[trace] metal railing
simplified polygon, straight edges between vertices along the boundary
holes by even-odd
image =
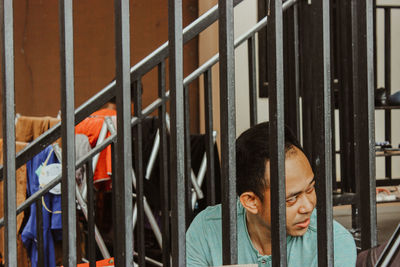
[[[301,22],[294,22],[304,35],[295,34],[294,43],[299,44],[300,64],[295,70],[298,78],[302,72],[302,86],[307,95],[316,100],[313,113],[317,115],[314,122],[304,120],[311,105],[307,100],[303,103],[303,135],[314,136],[313,164],[317,175],[318,209],[318,261],[320,266],[333,266],[331,142],[330,73],[330,54],[329,1],[296,2],[296,0],[270,1],[269,16],[261,20],[245,34],[234,41],[233,36],[233,9],[241,0],[219,0],[219,5],[212,8],[183,30],[181,1],[169,0],[169,41],[131,68],[129,60],[129,0],[115,0],[116,54],[116,79],[80,107],[74,111],[74,101],[72,0],[60,0],[61,68],[62,122],[45,133],[16,155],[15,151],[13,39],[13,13],[12,0],[3,0],[2,5],[2,42],[4,166],[0,175],[4,181],[5,217],[0,221],[0,225],[5,226],[6,244],[5,260],[8,266],[16,266],[16,215],[34,203],[40,204],[38,200],[62,180],[63,244],[63,266],[76,266],[76,214],[74,169],[90,162],[95,155],[111,143],[113,151],[113,205],[115,231],[114,236],[114,254],[116,266],[133,266],[134,261],[145,267],[144,228],[142,133],[142,120],[158,109],[159,114],[161,198],[163,202],[162,213],[162,262],[164,266],[184,266],[186,261],[185,250],[185,235],[191,198],[187,196],[190,191],[190,155],[188,103],[188,91],[191,83],[203,76],[205,99],[206,150],[208,162],[207,172],[209,193],[208,204],[215,204],[215,195],[213,181],[213,136],[211,68],[218,61],[220,66],[221,150],[222,182],[223,264],[233,264],[237,262],[236,220],[235,143],[236,135],[234,49],[246,41],[248,45],[249,64],[250,120],[252,126],[257,122],[256,61],[255,39],[257,33],[268,24],[268,55],[269,89],[269,109],[271,128],[271,172],[272,248],[273,266],[287,266],[286,243],[285,195],[283,131],[284,119],[284,100],[283,11],[292,8],[306,15]],[[357,12],[357,34],[354,38],[356,48],[354,68],[357,79],[353,79],[357,94],[362,95],[357,103],[355,113],[359,118],[355,123],[356,154],[357,162],[369,162],[369,168],[357,165],[356,170],[359,192],[362,240],[362,248],[368,248],[376,244],[376,224],[374,156],[374,137],[373,94],[372,10],[372,0],[359,0],[354,2]],[[63,174],[31,196],[17,208],[15,204],[15,170],[61,136]],[[113,133],[81,159],[75,163],[74,126],[115,96],[117,103],[117,134]],[[187,77],[183,78],[183,45],[219,19],[219,54],[213,57]],[[141,78],[155,66],[158,70],[158,98],[151,104],[142,109]],[[132,185],[131,174],[133,164],[136,173],[137,241],[134,245],[132,221]],[[89,220],[89,258],[91,266],[95,265],[94,238],[94,218]],[[170,146],[171,158],[168,164],[166,122],[166,107],[170,100],[171,120]],[[88,213],[93,215],[93,185],[88,181]],[[169,58],[169,91],[167,91],[165,59]],[[131,85],[133,83],[134,117],[130,114]],[[134,127],[134,151],[131,151],[132,134],[130,127]],[[43,248],[39,246],[39,262],[43,263]],[[43,238],[39,233],[38,237],[39,245]],[[38,227],[42,223],[38,215]],[[132,153],[136,161],[132,164]],[[168,177],[168,165],[171,173]],[[312,49],[303,44],[310,44]],[[89,170],[88,177],[93,175]]]

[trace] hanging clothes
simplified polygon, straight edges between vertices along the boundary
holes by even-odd
[[[57,240],[61,240],[62,236],[61,203],[61,195],[57,195],[50,193],[48,193],[42,197],[43,228],[44,250],[44,259],[45,267],[56,266],[55,258],[54,241]],[[48,147],[27,162],[27,196],[30,196],[39,190],[39,179],[37,173],[38,168],[44,163],[48,164],[59,163],[51,145]],[[32,204],[30,208],[30,216],[26,225],[21,235],[23,243],[27,249],[33,267],[37,266],[38,257],[36,223],[36,204]]]
[[[85,119],[75,127],[75,134],[83,134],[87,136],[90,144],[92,148],[95,147],[102,127],[104,122],[104,118],[108,116],[111,117],[116,116],[116,110],[110,109],[100,109],[89,116],[89,117]],[[111,149],[111,145],[109,145],[101,152],[99,158],[94,174],[93,180],[97,187],[103,190],[107,191],[111,191],[111,185],[112,187],[111,178],[112,170],[111,155],[112,157]],[[107,132],[106,138],[110,136],[110,132]],[[100,185],[101,181],[103,183]]]
[[[17,169],[16,174],[16,194],[17,206],[24,202],[26,198],[27,177],[26,168],[26,164]],[[22,243],[20,236],[18,236],[17,242],[18,262],[18,266],[28,266],[28,259],[26,251]],[[0,265],[4,264],[3,260],[1,256],[4,255],[4,226],[0,230]],[[17,214],[17,230],[22,232],[23,225],[24,213]],[[28,143],[16,141],[16,152],[18,152],[24,148]],[[0,165],[3,164],[3,139],[0,139]],[[3,197],[0,197],[0,218],[4,216],[4,208]],[[3,196],[3,185],[4,181],[0,181],[0,196]]]
[[[34,140],[49,129],[58,123],[60,120],[56,118],[48,116],[41,117],[23,116],[19,116],[16,125],[16,140],[24,142],[30,142]]]

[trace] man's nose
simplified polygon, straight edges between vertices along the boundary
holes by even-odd
[[[312,197],[307,195],[308,194],[304,194],[301,198],[301,205],[299,209],[299,212],[302,213],[311,213],[314,208],[314,204],[313,199]]]

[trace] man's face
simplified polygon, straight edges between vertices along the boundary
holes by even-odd
[[[286,153],[285,165],[286,185],[286,226],[287,234],[293,236],[301,236],[305,234],[310,223],[310,216],[316,204],[316,195],[314,187],[314,174],[307,158],[298,148],[294,148]],[[267,188],[264,195],[264,200],[261,213],[262,219],[268,228],[271,228],[270,202],[270,188]],[[270,172],[269,160],[266,164],[266,177],[267,181],[270,181],[269,173]]]

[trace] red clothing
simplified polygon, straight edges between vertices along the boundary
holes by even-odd
[[[95,147],[104,121],[104,117],[109,116],[116,116],[116,110],[108,109],[102,109],[95,112],[76,126],[75,129],[75,134],[84,134],[88,137],[91,148]],[[102,182],[101,187],[100,184],[96,185],[103,188],[107,191],[111,190],[111,177],[112,172],[111,155],[111,145],[108,145],[100,154],[99,159],[95,170],[93,179],[94,183],[98,183]],[[107,130],[106,138],[110,136],[110,132]]]
[[[114,258],[111,258],[102,260],[96,262],[96,267],[103,267],[110,266],[114,266]],[[79,267],[89,267],[89,263],[83,263],[81,264],[76,265]]]

